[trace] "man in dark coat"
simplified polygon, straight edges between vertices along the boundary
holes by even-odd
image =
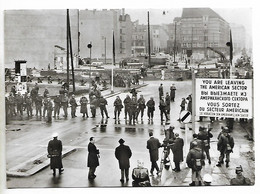
[[[155,109],[155,103],[153,99],[153,97],[149,98],[151,99],[146,103],[147,108],[148,106],[147,113],[148,117],[148,121],[150,121],[150,119],[153,120],[154,113]]]
[[[182,138],[180,138],[178,133],[175,134],[176,139],[174,141],[173,149],[172,149],[174,157],[173,162],[174,160],[175,166],[175,167],[174,171],[179,172],[180,170],[180,162],[184,161],[183,160],[183,150],[184,142]]]
[[[62,144],[61,140],[58,140],[58,135],[59,134],[55,133],[52,135],[54,139],[49,141],[47,150],[48,152],[48,157],[50,157],[50,167],[53,171],[53,176],[57,175],[56,174],[56,168],[59,169],[59,174],[61,174],[64,169],[63,170],[62,157]]]
[[[161,146],[161,144],[158,139],[153,137],[153,132],[149,132],[150,139],[147,142],[147,149],[149,149],[151,165],[151,168],[150,172],[152,176],[153,174],[154,169],[158,170],[157,171],[157,176],[159,173],[159,168],[157,162],[159,158],[159,154],[158,151]]]
[[[192,169],[192,183],[188,184],[191,186],[195,186],[196,185],[196,181],[198,181],[198,182],[201,187],[203,181],[201,175],[201,171],[202,167],[205,163],[204,161],[205,157],[204,153],[202,151],[198,146],[197,142],[194,142],[193,145],[194,146],[189,152],[186,159],[186,164],[187,162],[188,167]]]
[[[129,173],[130,163],[129,159],[131,158],[132,154],[131,150],[129,146],[125,145],[124,144],[125,141],[121,138],[119,141],[120,145],[115,149],[115,156],[117,159],[119,163],[119,167],[121,170],[121,178],[120,180],[123,184],[124,180],[124,176],[125,177],[127,182],[129,179]]]
[[[118,119],[119,120],[121,109],[123,108],[122,101],[119,96],[117,96],[114,102],[114,108],[115,106],[114,111],[114,119]]]
[[[166,104],[164,100],[164,99],[163,95],[160,100],[159,108],[160,110],[161,122],[164,121],[163,117],[163,113],[165,115],[166,119],[166,120],[170,120],[169,119],[166,112]]]
[[[175,97],[175,92],[176,88],[174,84],[172,84],[172,86],[170,88],[170,93],[171,101],[173,101],[174,103]]]
[[[89,172],[88,177],[89,179],[93,179],[97,176],[94,174],[97,166],[99,166],[99,151],[96,147],[95,145],[95,141],[94,137],[90,137],[90,143],[88,145],[88,152],[89,152],[88,154],[87,167],[89,167]]]
[[[220,153],[219,161],[217,165],[216,166],[220,167],[224,162],[225,154],[226,156],[226,167],[229,167],[230,157],[230,153],[233,152],[234,144],[234,140],[232,136],[228,133],[230,131],[225,129],[224,133],[220,135],[217,145],[217,148]]]
[[[159,99],[162,99],[160,98],[164,95],[163,92],[163,84],[161,83],[158,89],[159,91]]]
[[[166,94],[165,101],[166,105],[165,109],[168,117],[170,116],[170,100],[171,102],[170,96],[168,92],[166,92]]]

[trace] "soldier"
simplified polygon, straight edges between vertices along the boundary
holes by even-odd
[[[102,119],[104,117],[104,113],[105,113],[107,118],[109,118],[108,113],[106,108],[107,102],[107,100],[102,96],[100,96],[99,102],[99,106],[101,111]]]
[[[195,147],[194,144],[198,144],[197,145],[201,150],[202,148],[202,141],[198,139],[198,134],[194,133],[193,135],[193,139],[190,143],[190,149],[188,150],[190,150]]]
[[[166,111],[168,117],[169,119],[170,113],[170,103],[171,99],[169,94],[167,91],[166,94],[165,101],[166,105],[166,109],[165,107]]]
[[[184,110],[185,110],[185,106],[187,103],[185,99],[186,98],[182,98],[182,101],[180,107],[181,107],[181,111],[180,112]]]
[[[47,111],[48,105],[48,101],[49,95],[46,96],[48,97],[44,97],[43,102],[43,116],[45,119],[45,115]]]
[[[123,119],[127,119],[127,114],[128,114],[130,118],[130,105],[131,99],[129,95],[126,95],[126,97],[123,102],[124,102],[124,105],[125,109],[124,107],[125,118]]]
[[[147,108],[148,106],[147,113],[148,117],[148,121],[153,120],[154,113],[155,109],[155,103],[152,96],[151,98],[150,96],[150,100],[146,103]]]
[[[92,86],[89,93],[89,97],[90,103],[95,95],[95,92],[93,87]]]
[[[163,84],[161,83],[158,89],[159,91],[159,99],[162,99],[160,98],[164,95],[163,92]]]
[[[45,122],[50,123],[52,122],[52,118],[53,104],[51,101],[50,97],[47,97],[47,103],[46,101],[47,109],[47,121]]]
[[[230,157],[230,153],[233,152],[234,144],[234,140],[232,136],[228,133],[229,131],[225,129],[223,134],[221,134],[218,141],[217,146],[218,151],[220,151],[220,155],[218,164],[215,166],[221,167],[221,163],[222,165],[224,162],[224,158],[226,154],[226,167],[229,167]]]
[[[145,101],[145,100],[143,96],[144,95],[140,95],[140,97],[137,102],[138,104],[138,108],[136,118],[137,121],[139,113],[141,112],[141,120],[143,120],[144,109],[146,108]]]
[[[122,101],[119,96],[117,96],[114,102],[114,108],[115,106],[114,113],[114,119],[118,118],[117,119],[119,120],[121,109],[123,108]]]
[[[174,170],[175,172],[179,172],[180,170],[180,162],[184,161],[183,160],[183,150],[184,142],[182,138],[180,138],[178,133],[175,134],[176,139],[174,140],[174,144],[172,150],[174,157],[175,168]]]
[[[20,116],[21,118],[23,114],[23,104],[24,100],[23,97],[19,91],[18,93],[15,100],[16,100],[17,112]]]
[[[236,178],[232,178],[230,182],[231,185],[251,185],[251,180],[248,178],[244,177],[242,173],[243,171],[243,169],[241,165],[238,168],[237,166],[235,171],[236,175]]]
[[[187,162],[188,167],[192,169],[192,183],[188,184],[191,186],[195,186],[196,185],[196,181],[198,181],[200,186],[202,185],[202,180],[203,182],[201,175],[201,170],[204,163],[205,156],[201,149],[199,148],[197,142],[194,142],[193,144],[194,146],[189,152],[186,159],[186,164]]]
[[[87,96],[86,98],[83,94],[82,97],[80,99],[81,108],[80,109],[80,113],[81,113],[84,115],[81,117],[85,118],[85,114],[87,118],[89,117],[88,114],[87,105],[88,101]]]
[[[27,113],[28,118],[31,117],[32,117],[32,100],[30,96],[28,96],[25,98],[25,102]]]
[[[129,106],[130,104],[129,109],[130,109],[129,112],[130,113],[129,116],[130,120],[129,118],[129,124],[132,124],[132,121],[134,125],[135,123],[135,121],[137,109],[137,102],[136,97],[133,96],[131,100]]]
[[[132,95],[132,97],[137,97],[137,92],[135,88],[132,88],[130,92]]]
[[[12,116],[16,116],[16,109],[15,111],[16,100],[13,94],[13,93],[10,92],[9,100],[10,114],[11,118]]]
[[[172,86],[170,88],[170,93],[171,101],[173,101],[174,103],[175,97],[175,92],[176,88],[174,84],[172,84]]]
[[[42,116],[42,108],[43,104],[42,100],[42,96],[39,95],[41,94],[37,94],[37,95],[35,99],[36,111],[36,117],[38,117],[38,112],[40,116],[41,118]]]
[[[64,93],[60,95],[61,97],[61,106],[63,107],[64,117],[67,118],[68,114],[67,107],[68,109],[68,102],[69,100],[66,92],[65,91],[64,89]]]
[[[70,98],[69,102],[71,106],[71,117],[73,118],[77,117],[76,114],[76,110],[77,106],[78,106],[76,101],[75,96],[76,95],[72,94],[71,99]]]
[[[166,111],[166,104],[164,100],[164,99],[163,95],[161,98],[159,107],[160,111],[161,118],[161,122],[164,121],[163,117],[163,113],[165,116],[167,121],[168,119],[169,121]]]
[[[59,93],[57,96],[56,94],[56,97],[54,99],[54,118],[56,118],[56,114],[58,118],[59,118],[61,103],[61,98]]]
[[[60,169],[59,170],[59,174],[61,174],[64,169],[63,170],[62,159],[62,141],[57,139],[58,135],[58,133],[54,133],[52,136],[53,138],[54,139],[49,141],[47,151],[48,149],[48,156],[50,159],[50,167],[53,171],[53,176],[57,175],[56,174],[56,168]]]
[[[211,132],[210,133],[210,129],[209,128],[207,132],[205,127],[199,127],[198,139],[201,140],[202,144],[202,151],[205,151],[209,164],[211,164],[211,160],[209,151],[210,147],[210,138],[214,137],[213,136]]]
[[[90,107],[92,115],[91,119],[92,118],[95,118],[96,114],[96,107],[98,106],[98,102],[95,96],[93,96],[91,101],[90,102]]]

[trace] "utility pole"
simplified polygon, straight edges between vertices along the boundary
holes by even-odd
[[[175,20],[175,33],[174,46],[174,64],[176,61],[175,62],[176,49],[176,24],[177,22]]]
[[[69,29],[69,9],[67,9],[67,33],[66,31],[67,39],[67,88],[69,91],[69,31],[68,33]]]
[[[151,65],[151,57],[150,42],[150,25],[149,14],[149,10],[148,13],[148,66],[150,69]]]

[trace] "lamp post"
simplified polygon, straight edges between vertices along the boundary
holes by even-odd
[[[91,86],[91,53],[92,43],[90,42],[87,46],[90,50],[90,61],[89,59],[90,64],[89,77],[90,81],[89,82],[89,90]]]

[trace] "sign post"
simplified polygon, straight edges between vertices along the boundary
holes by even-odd
[[[189,123],[191,119],[191,112],[185,110],[181,112],[180,115],[180,122],[184,123],[185,127],[185,155],[187,155],[188,151],[188,137],[187,139],[188,132],[188,128],[187,123]]]

